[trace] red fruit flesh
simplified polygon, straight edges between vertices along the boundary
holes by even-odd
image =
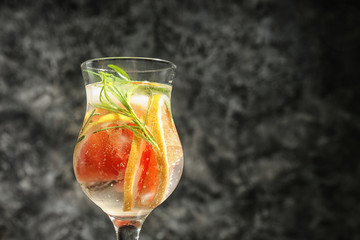
[[[157,170],[157,165],[155,155],[153,148],[150,144],[147,144],[142,156],[140,165],[142,169],[141,170],[141,175],[140,179],[138,183],[138,195],[137,200],[140,205],[149,204],[150,204],[154,197],[157,189],[157,183],[158,179]]]
[[[91,133],[86,141],[80,150],[80,156],[79,156],[76,168],[77,178],[79,182],[99,182],[115,180],[115,181],[122,180],[124,177],[126,166],[130,152],[132,137],[132,132],[126,129],[118,128],[100,131],[96,133]],[[108,127],[114,126],[115,124],[111,125],[108,125]]]
[[[133,133],[125,128],[115,128],[96,132],[98,133],[90,133],[87,139],[84,139],[84,143],[79,150],[80,152],[77,162],[76,169],[76,175],[79,182],[84,183],[90,183],[112,181],[122,181],[124,178],[127,164],[131,148]],[[142,153],[138,170],[139,176],[137,184],[136,198],[137,204],[142,205],[150,204],[154,197],[157,189],[158,179],[158,173],[155,153],[153,148],[148,142],[146,145]],[[117,126],[114,124],[110,124],[107,127]],[[123,191],[123,189],[119,189],[118,191]]]

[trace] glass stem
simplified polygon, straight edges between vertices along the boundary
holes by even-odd
[[[132,219],[128,220],[116,218],[109,216],[112,221],[116,232],[117,240],[138,240],[140,231],[145,218],[137,219]]]
[[[132,225],[127,225],[129,226],[123,226],[117,229],[117,240],[138,240],[140,231],[140,228],[138,228]]]

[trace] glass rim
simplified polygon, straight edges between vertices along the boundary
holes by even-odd
[[[170,61],[158,58],[144,57],[129,57],[123,56],[125,57],[107,57],[95,58],[87,60],[81,63],[80,66],[83,69],[90,69],[108,71],[115,71],[111,69],[105,69],[93,67],[86,66],[87,64],[92,63],[111,60],[134,60],[145,61],[168,64],[170,66],[168,67],[158,68],[154,69],[144,70],[140,70],[126,71],[129,72],[140,72],[144,73],[149,72],[154,72],[170,70],[176,70],[176,65]]]

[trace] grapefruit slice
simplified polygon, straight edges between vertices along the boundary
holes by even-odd
[[[131,148],[128,161],[127,164],[125,173],[124,186],[124,198],[123,211],[131,211],[134,205],[134,186],[136,182],[136,173],[140,163],[143,149],[144,147],[143,139],[135,134],[134,133]]]
[[[154,149],[155,151],[156,166],[157,172],[157,184],[156,189],[152,189],[155,196],[151,197],[152,201],[146,201],[146,204],[140,203],[143,207],[155,207],[159,205],[164,198],[169,180],[169,171],[167,155],[167,151],[164,134],[162,114],[164,107],[167,109],[161,94],[155,94],[150,101],[149,111],[146,124],[149,130],[152,134],[155,140],[158,145],[158,149]],[[146,146],[146,142],[134,134],[130,153],[125,175],[124,188],[124,202],[123,211],[131,211],[134,206],[134,203],[136,198],[135,194],[138,190],[135,183],[140,182],[140,165],[142,154]],[[147,182],[151,179],[149,178],[145,180]],[[149,182],[143,186],[150,185]],[[143,191],[139,190],[140,194]]]
[[[155,150],[158,174],[158,183],[156,193],[152,202],[151,203],[150,207],[155,207],[159,205],[163,200],[165,195],[169,180],[169,164],[167,156],[168,156],[167,151],[165,140],[163,124],[163,120],[162,116],[163,108],[167,108],[161,94],[155,94],[152,98],[151,107],[150,105],[149,114],[147,120],[147,126],[150,131],[154,137],[159,148]]]

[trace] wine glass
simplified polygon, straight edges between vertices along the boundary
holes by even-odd
[[[171,98],[172,84],[175,74],[175,65],[168,61],[149,58],[118,57],[89,60],[82,63],[81,67],[86,89],[87,107],[85,116],[74,151],[73,165],[76,178],[85,194],[109,216],[115,227],[117,239],[128,240],[138,239],[142,224],[151,211],[165,200],[173,191],[179,182],[183,167],[183,151],[172,116],[171,107]]]

